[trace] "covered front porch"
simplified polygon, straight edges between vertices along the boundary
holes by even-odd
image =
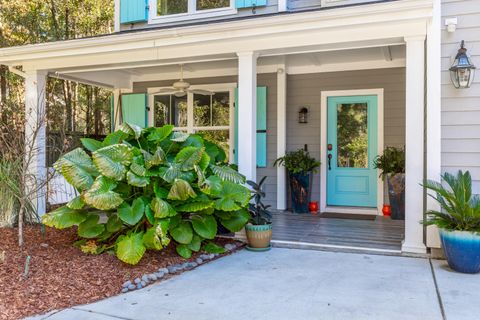
[[[48,75],[112,89],[114,96],[112,109],[114,128],[124,121],[135,121],[144,126],[174,124],[178,129],[191,133],[217,133],[228,151],[229,158],[249,180],[259,180],[264,176],[268,177],[266,186],[267,200],[277,210],[288,209],[287,173],[283,167],[273,167],[273,161],[289,151],[305,148],[322,163],[319,173],[313,179],[312,199],[320,202],[320,211],[356,213],[378,215],[385,198],[383,182],[375,176],[368,184],[375,187],[372,204],[330,206],[328,199],[328,171],[327,110],[329,97],[375,96],[378,112],[374,154],[369,155],[368,165],[387,146],[406,147],[406,216],[404,233],[400,232],[400,223],[385,231],[395,233],[395,250],[425,254],[427,234],[421,224],[426,207],[431,207],[420,184],[426,177],[438,180],[440,172],[440,108],[438,89],[430,77],[437,78],[440,69],[435,55],[438,51],[439,42],[431,25],[432,6],[430,1],[419,0],[374,4],[357,7],[274,16],[261,19],[218,23],[193,27],[180,27],[118,34],[102,37],[2,50],[0,59],[12,67],[21,66],[25,72],[27,110],[34,110],[33,117],[44,118],[45,80]],[[329,230],[324,238],[320,235],[314,241],[330,241],[333,233],[347,234],[357,227],[357,233],[380,234],[384,224],[380,222],[371,233],[363,229],[359,220],[335,222],[291,214],[275,218],[279,226],[295,218],[306,231],[313,226]],[[35,143],[40,151],[35,167],[40,177],[46,175],[44,137],[40,135]],[[180,79],[180,65],[184,68],[183,78],[189,85],[181,95],[171,91],[172,84]],[[305,125],[298,123],[298,110],[308,106],[310,121]],[[210,111],[207,122],[198,121],[196,110]],[[46,199],[40,197],[38,203],[39,212],[44,211]],[[223,118],[215,112],[213,105],[222,106]],[[425,66],[425,54],[432,55]],[[213,94],[201,94],[202,89]],[[403,241],[399,249],[398,236]]]

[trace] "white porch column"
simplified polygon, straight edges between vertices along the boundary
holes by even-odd
[[[256,181],[256,100],[257,74],[256,70],[258,54],[254,52],[242,52],[237,54],[238,56],[238,130],[238,164],[239,172],[246,176],[248,180]]]
[[[45,96],[47,72],[32,70],[34,71],[26,71],[25,84],[25,112],[26,116],[25,127],[25,158],[30,161],[28,164],[28,173],[36,177],[27,183],[31,186],[36,183],[37,187],[33,187],[38,191],[36,195],[31,195],[37,199],[32,199],[33,204],[36,205],[37,214],[41,216],[46,213],[47,189],[45,183],[47,175],[46,158],[46,121]]]
[[[440,181],[441,177],[441,55],[438,53],[441,52],[441,7],[440,0],[433,0],[433,15],[427,27],[427,59],[426,63],[427,67],[427,77],[426,125],[426,177],[431,180]],[[427,229],[427,246],[431,248],[440,248],[440,240],[437,227],[430,225]],[[427,209],[440,211],[440,205],[435,200],[428,196],[427,199]]]
[[[425,66],[424,62],[424,47],[425,36],[418,36],[405,38],[406,46],[406,161],[405,204],[405,238],[401,251],[417,253],[426,253],[426,248],[424,242],[424,228],[421,222],[423,219],[423,188],[420,184],[424,181],[424,112],[425,108],[424,101],[424,70]]]
[[[286,118],[287,78],[286,69],[284,64],[283,66],[278,68],[277,73],[277,158],[284,156],[286,152],[287,125]],[[277,210],[287,210],[287,190],[286,186],[287,180],[287,173],[284,166],[277,166]]]

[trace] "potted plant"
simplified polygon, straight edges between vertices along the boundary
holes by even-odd
[[[284,165],[289,174],[289,180],[292,203],[292,208],[295,213],[309,213],[309,203],[311,200],[311,190],[313,175],[321,163],[309,155],[309,152],[302,149],[291,152],[287,152],[285,156],[276,159],[274,165]]]
[[[464,273],[476,273],[480,272],[480,196],[476,195],[472,195],[472,180],[469,172],[458,171],[456,176],[448,173],[442,174],[442,179],[449,187],[444,187],[441,183],[429,180],[425,183],[425,187],[435,192],[435,195],[430,195],[439,202],[443,210],[439,211],[431,210],[427,212],[427,219],[423,224],[430,225],[436,225],[439,229],[442,246],[449,265],[454,270]]]
[[[262,189],[262,186],[266,179],[264,176],[258,184],[252,181],[246,181],[251,186],[252,198],[253,202],[249,203],[249,210],[251,217],[248,224],[245,226],[248,243],[247,249],[253,251],[268,251],[271,247],[272,229],[271,220],[272,216],[268,209],[269,209],[270,205],[266,205],[261,201],[265,197],[265,193]]]
[[[404,220],[405,216],[405,154],[404,149],[392,147],[387,147],[384,151],[382,155],[376,157],[374,161],[374,169],[381,169],[381,175],[382,179],[387,179],[389,200],[391,208],[391,218],[397,220]]]

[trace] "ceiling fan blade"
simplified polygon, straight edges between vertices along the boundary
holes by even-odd
[[[162,88],[154,92],[149,93],[150,95],[161,94],[161,93],[166,94],[172,94],[176,92],[176,89],[172,87],[168,87],[170,88]]]
[[[206,95],[210,95],[210,96],[214,94],[214,92],[206,90],[196,89],[191,89],[193,90],[188,90],[191,92],[195,94]]]

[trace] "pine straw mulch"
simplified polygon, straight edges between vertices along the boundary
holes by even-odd
[[[174,247],[170,246],[159,252],[147,252],[138,265],[134,266],[126,265],[107,253],[96,256],[84,254],[71,245],[77,238],[75,229],[59,230],[48,228],[43,232],[40,226],[25,228],[25,244],[22,250],[18,247],[16,229],[6,228],[0,228],[0,320],[18,319],[27,316],[45,313],[52,310],[58,310],[76,305],[89,303],[119,294],[123,283],[128,280],[132,280],[146,273],[156,272],[159,268],[178,263],[182,263],[186,261],[177,255]],[[31,256],[29,267],[28,277],[24,277],[25,264],[27,255]],[[234,240],[218,239],[217,243],[223,245]],[[196,253],[190,260],[197,258],[201,253]]]

